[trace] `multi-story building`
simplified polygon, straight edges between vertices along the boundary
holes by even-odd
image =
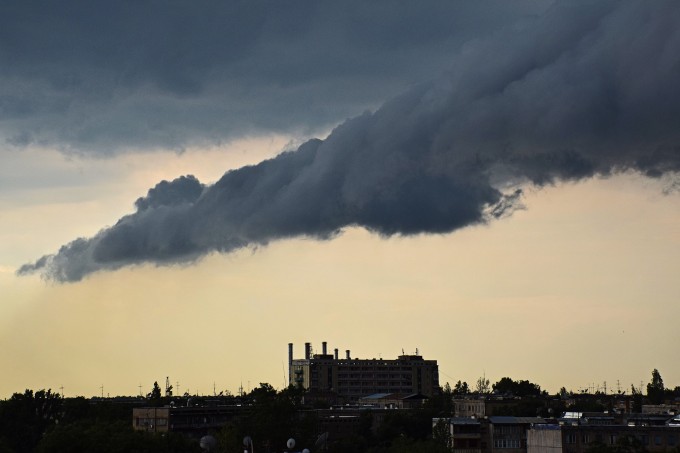
[[[312,393],[329,393],[337,395],[339,399],[346,401],[355,401],[362,397],[378,393],[420,394],[431,397],[439,392],[438,369],[437,360],[426,360],[420,355],[402,355],[393,360],[381,359],[365,359],[351,358],[350,351],[346,350],[345,358],[339,358],[337,348],[333,354],[328,354],[327,343],[322,342],[322,354],[313,354],[310,343],[305,343],[305,359],[293,359],[293,344],[289,343],[289,384],[300,386]]]
[[[674,451],[680,444],[680,429],[672,426],[639,426],[617,425],[537,425],[528,430],[528,444],[527,453],[561,452],[566,453],[585,453],[595,445],[614,447],[624,445],[637,445],[650,452],[659,452]]]
[[[463,417],[443,418],[433,419],[433,427],[442,422],[447,423],[451,441],[450,450],[455,453],[527,453],[527,433],[532,426],[545,423],[545,419],[533,417],[491,416],[481,418]]]

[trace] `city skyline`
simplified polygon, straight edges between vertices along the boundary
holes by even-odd
[[[65,395],[133,395],[166,378],[203,394],[267,382],[279,389],[285,384],[286,344],[327,343],[360,358],[395,357],[404,349],[438,361],[440,383],[509,377],[530,380],[553,394],[562,386],[575,392],[590,384],[646,385],[657,368],[668,385],[680,385],[680,363],[676,361],[680,313],[680,42],[680,8],[676,2],[455,2],[430,0],[426,7],[352,2],[344,7],[322,3],[213,5],[200,9],[184,3],[89,7],[87,2],[73,2],[71,8],[25,5],[8,8],[0,22],[0,222],[0,398],[27,388],[64,388]]]

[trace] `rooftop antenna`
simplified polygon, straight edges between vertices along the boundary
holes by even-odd
[[[64,398],[64,390],[63,383],[60,387],[61,393],[61,397]]]
[[[180,388],[179,383],[179,381],[176,381],[176,392],[178,396],[181,396],[179,389]]]
[[[170,384],[169,377],[166,376],[165,392],[165,396],[167,397],[171,396],[171,388]]]
[[[285,389],[287,387],[286,383],[286,379],[285,366],[283,361],[282,360],[282,364],[283,382],[283,388]]]
[[[104,388],[103,383],[100,387],[101,391],[101,397],[103,400],[104,396]]]
[[[141,382],[138,386],[139,390],[139,396],[142,397],[142,386]]]

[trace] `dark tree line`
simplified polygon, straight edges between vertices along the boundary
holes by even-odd
[[[26,391],[0,402],[0,453],[49,452],[84,452],[95,451],[107,453],[130,452],[200,452],[198,441],[172,433],[164,435],[134,431],[131,422],[132,406],[117,404],[107,399],[88,400],[82,397],[65,399],[50,390]],[[224,452],[242,451],[244,436],[252,436],[256,451],[281,451],[290,437],[295,438],[300,449],[313,447],[319,435],[317,412],[302,405],[304,390],[293,387],[278,391],[268,384],[261,384],[247,395],[223,397],[230,403],[240,403],[247,407],[243,414],[213,434],[218,441],[217,451]],[[376,429],[371,410],[360,415],[357,429],[345,438],[332,440],[328,445],[328,453],[350,451],[368,453],[445,452],[450,441],[446,429],[432,428],[432,419],[453,416],[453,399],[473,393],[466,382],[458,381],[452,389],[448,383],[420,409],[408,411],[390,411]],[[535,383],[504,377],[491,386],[485,377],[478,380],[475,391],[524,397],[515,404],[502,408],[504,412],[495,415],[548,416],[564,410],[563,399],[570,394],[565,388],[551,398]],[[637,411],[644,402],[656,404],[680,396],[680,387],[666,388],[659,372],[654,369],[644,397],[641,389],[631,388]],[[143,406],[160,406],[170,404],[172,395],[162,395],[160,387],[155,383],[150,393],[136,404]],[[633,440],[623,441],[614,447],[594,446],[592,452],[639,452]],[[582,401],[580,410],[607,410],[600,401]]]
[[[196,441],[172,434],[162,436],[133,431],[131,421],[131,406],[118,404],[110,400],[93,401],[81,397],[65,399],[60,395],[49,390],[27,390],[23,393],[15,393],[8,400],[0,401],[0,453],[26,453],[30,452],[55,453],[101,452],[106,453],[145,452],[151,453],[172,452],[201,452]]]

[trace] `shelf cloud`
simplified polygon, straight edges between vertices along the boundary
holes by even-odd
[[[291,237],[332,238],[349,226],[359,226],[383,236],[444,233],[504,216],[521,206],[521,189],[627,171],[653,177],[680,172],[680,3],[669,1],[652,2],[559,2],[535,19],[467,43],[449,58],[455,63],[448,72],[429,82],[414,86],[375,109],[340,123],[324,140],[312,139],[299,147],[258,164],[230,171],[212,186],[204,186],[191,175],[160,183],[135,203],[136,211],[90,238],[80,238],[62,247],[58,252],[21,267],[19,274],[39,272],[46,278],[62,282],[77,281],[93,272],[144,263],[165,264],[192,262],[211,252],[228,252]],[[201,90],[188,80],[167,81],[176,90]]]
[[[67,6],[55,3],[3,2],[0,9],[0,143],[6,147],[49,146],[67,153],[109,156],[128,151],[141,152],[157,149],[177,149],[217,144],[263,132],[298,132],[307,136],[330,127],[364,109],[375,109],[381,102],[450,65],[450,55],[473,36],[496,31],[509,21],[532,15],[545,9],[548,0],[488,1],[482,4],[444,0],[426,0],[418,4],[401,0],[349,0],[342,2],[307,0],[291,2],[237,0],[200,4],[175,0],[150,0],[142,2],[111,2],[99,0],[72,0]]]

